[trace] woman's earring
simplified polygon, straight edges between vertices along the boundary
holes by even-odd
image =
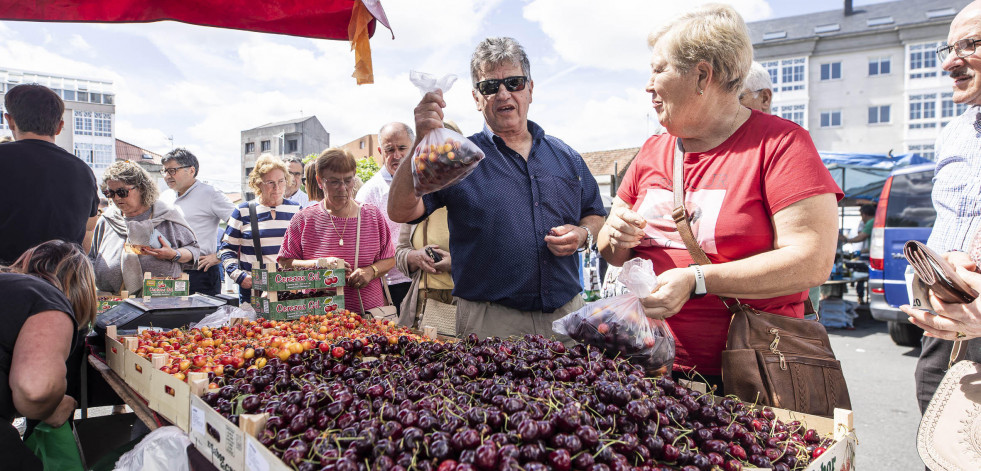
[[[699,95],[703,95],[703,91],[702,89],[698,89],[698,93]]]

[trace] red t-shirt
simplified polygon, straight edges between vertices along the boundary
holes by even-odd
[[[741,259],[773,249],[774,230],[771,215],[796,202],[819,194],[834,193],[838,199],[844,196],[821,161],[808,133],[792,121],[754,111],[749,119],[728,139],[710,151],[685,154],[684,170],[685,204],[689,214],[693,215],[692,228],[701,247],[714,264]],[[693,262],[678,233],[671,215],[673,207],[672,160],[676,138],[667,134],[649,138],[625,174],[617,196],[649,221],[645,231],[654,245],[634,248],[636,255],[653,261],[655,273],[661,273],[671,268],[688,266]],[[690,299],[680,312],[667,320],[677,339],[675,366],[684,370],[695,368],[702,374],[720,374],[721,353],[725,346],[731,314],[716,296]],[[803,317],[803,302],[806,292],[766,299],[741,300],[757,309],[798,318]]]
[[[291,221],[283,240],[278,259],[314,260],[323,257],[338,257],[351,264],[353,269],[366,267],[380,260],[394,258],[394,248],[385,218],[377,207],[366,203],[361,206],[361,239],[357,266],[355,266],[355,258],[358,218],[337,218],[327,213],[321,204],[311,205],[297,213]],[[354,312],[361,312],[361,301],[366,311],[387,304],[379,277],[360,290],[347,286],[344,291],[345,308]],[[343,237],[344,245],[338,244]]]

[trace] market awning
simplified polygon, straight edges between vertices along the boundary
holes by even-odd
[[[916,154],[904,154],[896,156],[873,154],[861,154],[820,152],[822,161],[846,196],[839,204],[844,205],[852,205],[861,200],[876,201],[886,179],[895,168],[921,163],[929,161]]]
[[[373,83],[373,78],[369,40],[375,29],[375,20],[392,30],[379,0],[255,0],[246,2],[239,0],[33,0],[0,0],[0,20],[115,23],[139,23],[171,20],[197,25],[333,40],[349,40],[355,53],[355,70],[353,74],[359,84]]]

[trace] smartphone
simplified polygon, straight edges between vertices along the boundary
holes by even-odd
[[[439,254],[434,251],[432,247],[426,247],[425,250],[428,256],[433,259],[433,261],[437,263],[441,261],[443,259],[442,258]]]

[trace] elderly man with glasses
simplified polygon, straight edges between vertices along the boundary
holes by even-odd
[[[478,45],[471,59],[472,96],[486,123],[482,131],[469,137],[487,156],[469,177],[452,186],[421,197],[415,195],[409,165],[401,166],[394,177],[388,202],[389,216],[397,222],[417,222],[440,207],[447,207],[454,292],[458,302],[457,335],[476,333],[479,337],[531,334],[552,335],[551,322],[583,306],[579,281],[576,250],[591,248],[593,238],[604,222],[605,212],[596,183],[581,156],[563,141],[546,134],[539,125],[527,119],[534,86],[529,61],[522,47],[512,38],[487,38]],[[444,101],[441,92],[426,94],[415,110],[417,144],[429,131],[442,126]]]
[[[936,50],[943,67],[953,81],[953,99],[955,103],[969,105],[965,111],[945,125],[936,142],[936,168],[932,195],[937,217],[927,245],[939,253],[944,253],[954,265],[975,271],[977,260],[973,261],[967,254],[981,227],[981,55],[975,51],[981,38],[981,0],[976,0],[962,9],[952,22],[946,44]],[[923,328],[931,335],[923,338],[921,352],[916,369],[917,396],[922,413],[928,404],[946,371],[954,339],[970,339],[962,350],[967,352],[967,359],[981,363],[981,321],[977,317],[979,302],[966,305],[951,305],[931,306],[944,315],[935,316],[918,309],[902,306],[915,324]]]
[[[772,82],[769,72],[758,62],[754,61],[744,82],[744,88],[739,96],[740,103],[744,106],[751,109],[760,111],[768,114],[771,112],[772,96]]]
[[[312,204],[307,194],[303,191],[304,183],[304,166],[301,158],[293,156],[285,159],[289,173],[287,180],[287,188],[285,198],[298,204],[302,209]]]
[[[200,256],[194,263],[195,269],[187,270],[190,292],[214,295],[220,293],[221,283],[221,274],[217,252],[219,224],[230,216],[234,208],[233,203],[220,191],[211,185],[197,180],[200,168],[199,162],[195,155],[183,148],[177,148],[164,156],[162,160],[163,168],[161,173],[169,189],[161,194],[160,200],[178,208],[193,231],[199,244]]]

